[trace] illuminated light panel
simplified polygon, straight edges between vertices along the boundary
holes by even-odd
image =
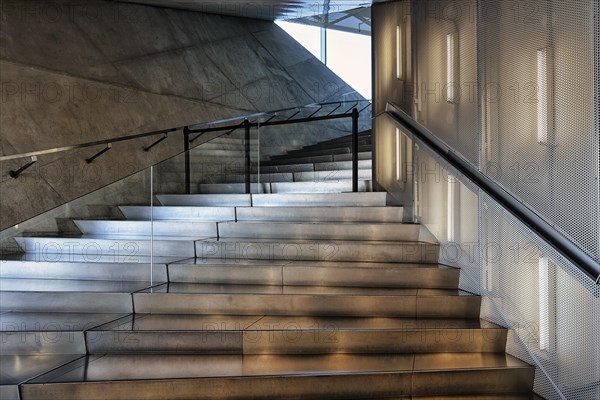
[[[398,24],[396,27],[396,79],[403,79],[402,51],[403,53],[402,36],[401,28]]]
[[[447,203],[447,236],[448,242],[455,242],[455,236],[454,234],[455,230],[455,179],[452,175],[448,175],[448,179],[447,196],[448,194]]]
[[[396,145],[396,181],[400,181],[401,177],[401,167],[402,163],[401,152],[401,144],[400,139],[401,141],[400,131],[397,127],[396,129],[395,143]]]
[[[546,143],[548,139],[548,80],[547,49],[545,48],[537,51],[537,139],[539,143]]]
[[[550,342],[549,323],[549,281],[548,277],[549,271],[549,264],[548,259],[544,257],[540,257],[538,262],[539,272],[539,344],[540,350],[548,350]]]
[[[448,34],[446,38],[447,74],[446,99],[449,102],[453,102],[456,100],[455,79],[455,34]]]

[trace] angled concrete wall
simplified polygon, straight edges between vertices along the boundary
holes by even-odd
[[[1,112],[0,117],[0,155],[9,155],[177,126],[322,101],[337,99],[353,90],[278,27],[270,22],[107,1],[47,1],[7,0],[1,6],[0,55]],[[155,139],[144,139],[114,145],[112,150],[88,165],[84,160],[97,152],[101,147],[41,157],[36,165],[16,180],[8,177],[8,171],[23,165],[26,161],[0,163],[0,229],[4,229],[144,168],[183,150],[181,135],[175,133],[149,153],[140,149]],[[305,135],[306,142],[314,142],[329,135],[341,135],[316,130]]]

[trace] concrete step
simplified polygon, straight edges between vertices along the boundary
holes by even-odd
[[[304,399],[327,398],[350,398],[354,399],[438,395],[510,394],[531,392],[535,369],[509,355],[490,353],[464,353],[460,354],[409,354],[387,355],[378,354],[356,355],[333,354],[329,355],[126,355],[92,355],[34,379],[22,386],[23,400],[36,399],[86,400],[104,398],[130,400],[132,395],[149,400],[169,398],[186,399],[239,399],[243,398],[264,399],[285,398]]]
[[[89,354],[241,354],[246,355],[269,354],[379,354],[424,353],[503,353],[506,345],[507,330],[491,323],[476,319],[457,319],[451,320],[399,318],[310,317],[225,315],[135,314],[85,332]]]
[[[240,238],[253,239],[268,238],[290,240],[333,240],[378,241],[390,241],[394,242],[411,241],[416,242],[419,238],[420,225],[416,224],[388,223],[359,223],[329,222],[309,223],[287,222],[255,221],[243,221],[241,222],[223,222],[218,224],[219,238]]]
[[[317,286],[322,285],[334,287],[377,287],[402,288],[457,289],[459,279],[459,270],[434,264],[388,263],[304,261],[267,260],[217,259],[191,259],[170,264],[168,268],[170,281],[175,282],[209,284],[240,284]]]
[[[208,284],[171,283],[145,291],[133,293],[133,301],[136,312],[143,314],[202,314],[253,315],[322,316],[368,317],[439,318],[460,318],[465,319],[479,318],[481,298],[455,290],[428,289],[335,287],[313,286],[222,285]]]

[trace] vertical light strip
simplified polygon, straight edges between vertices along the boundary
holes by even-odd
[[[454,102],[456,93],[455,92],[455,38],[454,34],[448,34],[446,38],[447,38],[446,48],[447,52],[447,73],[446,100],[449,102]]]
[[[447,195],[448,195],[447,202],[447,238],[448,242],[454,242],[455,240],[454,230],[455,226],[455,179],[452,175],[448,175],[448,180]]]
[[[403,53],[402,37],[401,26],[397,24],[396,29],[396,79],[403,79],[403,62],[402,51]]]
[[[396,128],[395,144],[396,146],[396,181],[400,181],[401,177],[401,168],[402,164],[401,153],[401,137],[399,128]]]
[[[544,48],[537,51],[537,139],[539,143],[546,143],[548,139],[548,76],[547,53],[547,49]]]
[[[544,257],[540,257],[539,260],[539,344],[540,350],[548,350],[550,338],[549,329],[549,284],[548,273],[549,275],[548,259]]]

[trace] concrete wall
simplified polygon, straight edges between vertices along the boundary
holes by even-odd
[[[212,15],[180,10],[94,0],[82,2],[64,0],[36,2],[24,0],[2,1],[0,40],[0,82],[1,86],[0,155],[8,155],[171,127],[328,100],[336,99],[353,90],[272,22]],[[7,172],[24,164],[25,160],[0,163],[0,229],[4,229],[144,168],[183,150],[181,135],[173,134],[148,154],[140,149],[154,139],[145,139],[114,145],[112,150],[88,165],[84,159],[97,152],[101,147],[41,157],[36,165],[16,180],[8,177]],[[342,133],[315,129],[305,135],[306,143]]]

